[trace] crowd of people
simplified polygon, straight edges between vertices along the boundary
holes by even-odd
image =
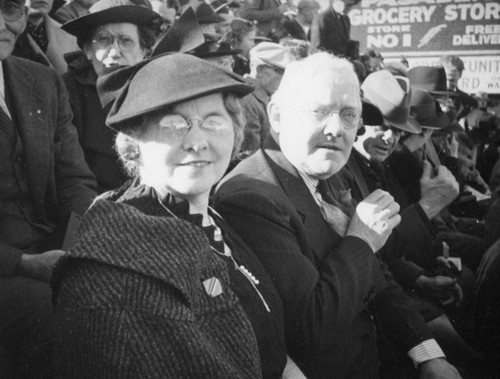
[[[47,0],[0,0],[0,330],[0,378],[496,378],[500,369],[500,104],[486,93],[468,94],[457,88],[465,66],[459,56],[444,55],[438,67],[410,67],[406,59],[387,61],[376,50],[359,54],[359,43],[350,39],[349,9],[356,1],[333,0],[324,12],[315,0],[301,0],[297,3],[256,0],[205,3],[198,0],[73,0],[65,5]]]

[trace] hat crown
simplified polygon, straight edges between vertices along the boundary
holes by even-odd
[[[409,86],[403,83],[398,82],[408,80],[404,77],[396,77],[386,70],[380,70],[371,74],[366,78],[361,87],[365,98],[379,108],[387,122],[403,130],[415,133],[419,131],[419,125],[410,119],[410,98],[411,94]],[[402,86],[403,84],[407,87],[405,91]]]
[[[431,92],[447,92],[447,86],[446,73],[443,67],[437,67],[419,66],[411,68],[408,72],[408,77],[412,86],[417,88]]]
[[[439,105],[428,91],[413,87],[412,89],[411,104],[411,112],[415,115],[415,119],[425,128],[440,129],[446,127],[448,124],[447,116],[442,112]]]
[[[249,53],[250,61],[254,63],[258,63],[262,62],[268,64],[284,69],[285,69],[287,65],[296,60],[288,51],[285,47],[276,43],[272,42],[261,42],[256,46],[251,49]]]
[[[99,0],[89,8],[89,13],[94,13],[102,11],[107,9],[116,7],[121,6],[136,6],[135,4],[128,0]]]

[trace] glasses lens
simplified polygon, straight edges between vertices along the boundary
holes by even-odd
[[[162,118],[159,122],[160,132],[168,138],[181,139],[186,134],[190,127],[188,121],[182,117],[177,115],[169,115]]]
[[[133,39],[127,36],[120,36],[118,40],[119,45],[123,52],[124,51],[128,51],[132,50],[135,46],[135,43]]]
[[[0,4],[0,8],[2,12],[3,16],[6,21],[15,21],[19,19],[23,14],[23,6],[17,2],[15,1],[1,1]]]
[[[359,124],[360,119],[360,115],[356,110],[352,109],[346,109],[348,110],[343,110],[340,114],[341,118],[346,125],[350,128],[357,127]]]

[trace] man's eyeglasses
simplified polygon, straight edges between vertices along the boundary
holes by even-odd
[[[130,37],[125,35],[113,36],[109,34],[99,34],[91,41],[95,46],[102,49],[106,49],[110,48],[113,44],[115,40],[116,40],[120,49],[125,52],[130,51],[135,48],[136,42]]]
[[[0,9],[2,13],[4,20],[10,22],[16,21],[22,17],[24,13],[24,7],[20,2],[12,1],[0,1]]]
[[[333,116],[333,114],[338,113],[341,119],[344,124],[345,129],[350,129],[359,128],[360,124],[361,117],[359,112],[354,109],[348,108],[350,109],[346,109],[338,111],[333,111],[318,109],[311,110],[307,109],[302,109],[310,115],[312,121],[317,125],[326,125],[330,121]]]
[[[182,140],[194,125],[194,121],[196,121],[199,128],[203,131],[209,134],[216,135],[226,133],[233,126],[223,118],[219,116],[210,116],[204,120],[197,118],[186,119],[179,115],[167,115],[160,120],[159,123],[160,132],[168,138],[176,140]]]

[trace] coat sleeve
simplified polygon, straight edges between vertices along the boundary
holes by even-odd
[[[384,288],[387,284],[381,271],[378,260],[368,245],[359,238],[350,236],[343,239],[330,250],[319,264],[315,264],[311,258],[312,251],[307,242],[307,233],[301,219],[285,201],[271,195],[263,189],[224,190],[224,184],[215,195],[215,207],[237,232],[253,249],[270,275],[283,301],[285,318],[285,329],[287,337],[287,346],[298,349],[302,353],[313,355],[322,351],[331,351],[339,335],[365,308],[376,292]]]
[[[54,74],[55,81],[57,82],[56,108],[56,113],[54,119],[56,123],[54,135],[54,153],[56,190],[59,203],[67,212],[72,211],[82,215],[90,205],[96,195],[96,184],[94,176],[88,167],[84,157],[82,149],[79,143],[76,129],[72,123],[72,113],[66,88],[62,80],[58,75]]]

